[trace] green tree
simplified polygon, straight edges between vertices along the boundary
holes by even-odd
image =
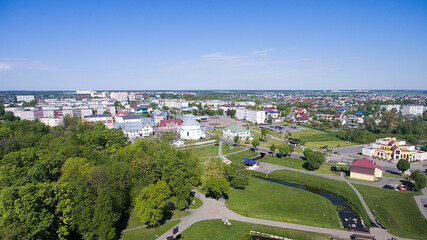
[[[271,123],[273,120],[273,118],[270,114],[267,119],[267,121]]]
[[[308,159],[309,155],[314,152],[311,148],[306,147],[303,152],[304,156]]]
[[[402,172],[402,174],[409,169],[410,169],[410,164],[408,160],[404,159],[400,159],[397,164],[397,168]]]
[[[230,184],[227,179],[229,177],[229,173],[227,176],[224,170],[227,169],[222,162],[218,162],[212,159],[207,163],[204,171],[202,175],[202,184],[203,188],[207,190],[208,194],[215,198],[220,198],[223,194],[228,196],[229,192],[229,188]]]
[[[261,129],[261,133],[264,141],[265,139],[266,141],[266,136],[268,133],[269,132],[268,129],[264,128]]]
[[[280,156],[284,157],[285,156],[289,154],[290,154],[290,145],[286,144],[284,144],[279,147],[279,152]]]
[[[234,142],[235,143],[237,144],[239,141],[239,136],[237,135],[233,138]]]
[[[160,180],[155,184],[151,184],[141,190],[135,200],[135,210],[142,223],[153,225],[157,224],[163,217],[164,212],[166,208],[166,199],[168,199],[170,192],[169,188],[165,181]]]
[[[6,111],[2,117],[4,120],[8,121],[12,121],[19,120],[19,117],[15,117],[13,113],[14,112],[8,111]]]
[[[276,149],[277,148],[275,144],[272,144],[270,147],[270,151],[274,152]]]
[[[414,187],[415,191],[420,191],[426,187],[427,179],[427,178],[420,170],[416,170],[411,174],[411,178],[415,181]]]
[[[228,180],[231,186],[236,189],[245,189],[249,184],[249,176],[243,163],[233,163],[229,165],[225,165],[225,167],[231,168],[231,172],[230,176]]]
[[[257,145],[258,147],[260,143],[259,139],[253,139],[252,141],[252,145],[256,150],[257,147]]]
[[[307,168],[310,170],[315,170],[319,169],[321,165],[325,162],[325,156],[323,153],[316,151],[314,151],[314,152],[308,155],[307,160]]]

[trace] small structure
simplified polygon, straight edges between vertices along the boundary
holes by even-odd
[[[181,139],[173,139],[172,141],[171,139],[171,143],[170,141],[171,145],[172,145],[176,147],[180,147],[184,146],[184,141]]]
[[[182,123],[183,122],[179,119],[170,119],[168,120],[162,120],[160,121],[160,125],[158,126],[158,130],[163,131],[178,131]]]
[[[350,170],[350,178],[362,179],[363,180],[373,181],[377,179],[382,177],[382,174],[383,170],[376,162],[371,160],[367,158],[362,158],[364,159],[357,159],[352,162]]]
[[[259,163],[253,160],[248,159],[246,158],[242,158],[247,169],[252,170],[257,169],[255,168],[259,167]]]

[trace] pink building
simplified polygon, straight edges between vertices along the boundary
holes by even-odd
[[[99,121],[103,123],[103,124],[109,128],[111,128],[113,125],[114,124],[112,115],[104,114],[93,114],[95,115],[85,116],[83,119],[83,121],[93,122],[97,122]]]

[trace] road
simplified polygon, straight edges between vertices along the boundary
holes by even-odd
[[[251,223],[271,226],[292,229],[311,232],[330,234],[335,237],[347,239],[350,239],[350,235],[354,233],[345,230],[341,230],[318,227],[282,222],[262,219],[248,217],[240,215],[227,208],[223,199],[217,200],[205,197],[205,195],[193,189],[197,193],[195,194],[204,204],[198,209],[188,209],[191,213],[190,215],[180,218],[181,222],[159,237],[160,240],[166,240],[168,236],[173,236],[173,229],[178,226],[179,232],[175,237],[192,225],[200,221],[216,219],[223,219],[232,220]],[[378,239],[389,239],[395,237],[384,230],[377,228],[371,228],[371,233],[363,233],[366,235],[374,236]]]

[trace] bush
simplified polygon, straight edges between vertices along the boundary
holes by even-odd
[[[310,170],[315,170],[319,169],[321,165],[325,162],[325,156],[323,153],[316,151],[311,153],[310,153],[307,158],[307,168]]]

